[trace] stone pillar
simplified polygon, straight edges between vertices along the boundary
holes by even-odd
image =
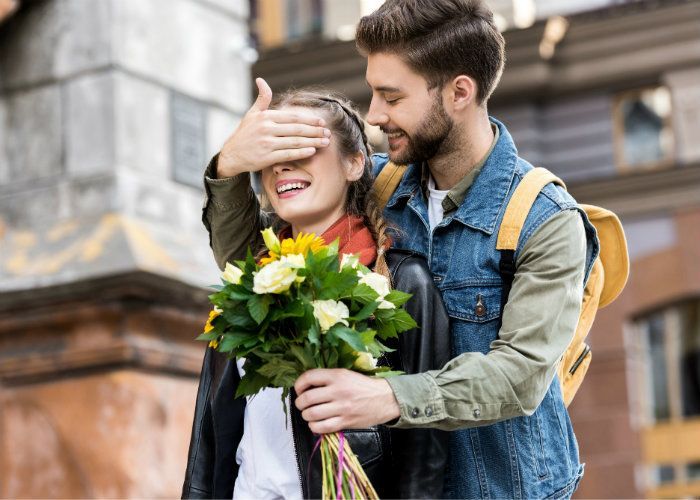
[[[208,313],[206,286],[217,282],[218,275],[201,222],[202,199],[201,174],[207,160],[221,145],[250,103],[250,63],[246,58],[248,2],[243,0],[44,0],[20,3],[20,9],[0,26],[0,497],[178,497],[185,467],[196,385],[205,344],[194,341]]]
[[[663,79],[670,89],[672,97],[672,110],[673,128],[675,135],[677,160],[682,165],[690,165],[700,161],[700,143],[698,139],[700,135],[700,66],[696,66],[666,73]]]

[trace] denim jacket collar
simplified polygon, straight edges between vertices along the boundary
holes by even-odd
[[[505,208],[516,170],[517,160],[517,150],[512,138],[504,125],[491,117],[492,122],[499,128],[499,138],[491,154],[486,161],[480,173],[467,193],[466,198],[454,214],[453,219],[461,222],[466,225],[490,235],[496,230],[500,215]]]
[[[517,161],[517,150],[513,141],[505,126],[497,120],[489,118],[499,129],[499,138],[491,154],[486,161],[480,173],[469,190],[465,199],[452,215],[445,217],[445,221],[456,220],[468,226],[490,235],[496,228],[501,213],[504,207],[515,174]],[[403,180],[391,198],[387,206],[393,206],[400,198],[409,197],[415,193],[421,193],[421,164],[409,164]]]

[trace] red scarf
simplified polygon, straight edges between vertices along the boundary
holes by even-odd
[[[364,223],[363,218],[353,215],[346,214],[329,227],[321,236],[325,243],[329,244],[339,237],[339,257],[343,254],[358,254],[360,263],[369,267],[373,264],[377,256],[377,247],[371,233]],[[289,226],[281,231],[279,237],[282,239],[292,237],[291,227]]]

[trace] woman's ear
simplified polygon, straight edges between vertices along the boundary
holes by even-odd
[[[348,181],[353,182],[359,180],[362,176],[365,166],[365,155],[361,152],[357,152],[350,156],[348,162],[346,166],[346,177]]]

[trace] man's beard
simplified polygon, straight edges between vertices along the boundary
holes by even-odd
[[[447,114],[441,101],[441,96],[438,92],[431,108],[418,125],[415,132],[410,135],[401,129],[395,130],[382,129],[386,133],[401,131],[406,138],[406,145],[402,151],[393,152],[390,150],[390,159],[395,163],[399,164],[418,163],[428,161],[439,154],[443,154],[452,149],[452,142],[449,138],[454,126],[452,118]]]

